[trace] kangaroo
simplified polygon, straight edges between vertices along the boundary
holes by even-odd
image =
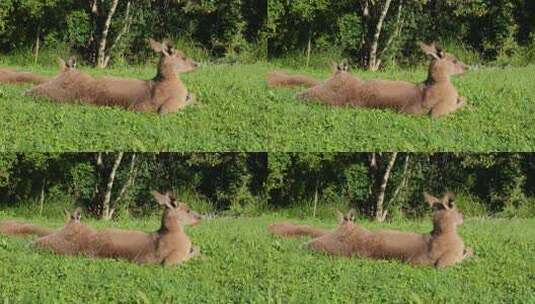
[[[424,192],[424,197],[427,203],[434,208],[433,219],[433,229],[431,233],[423,234],[390,230],[370,231],[346,219],[341,222],[338,228],[332,232],[310,241],[306,245],[312,250],[342,256],[356,256],[373,259],[394,259],[414,265],[429,265],[439,268],[450,266],[460,262],[466,258],[473,256],[473,250],[465,247],[461,237],[457,234],[457,227],[463,223],[463,216],[457,209],[454,203],[450,199],[454,196],[447,192],[441,200]]]
[[[58,254],[71,255],[76,255],[82,252],[88,252],[88,247],[91,239],[94,235],[96,231],[84,224],[80,222],[81,216],[81,208],[78,208],[72,213],[64,209],[65,214],[69,219],[66,225],[62,228],[46,236],[39,238],[33,242],[33,245],[38,248],[48,250]]]
[[[194,225],[201,221],[201,216],[192,210],[184,203],[178,203],[176,199],[168,193],[164,194],[153,191],[152,193],[155,199],[158,203],[166,208],[162,216],[161,227],[158,231],[151,233],[136,231],[113,229],[106,229],[98,232],[91,242],[91,254],[97,257],[106,258],[116,258],[123,259],[142,264],[161,264],[165,266],[169,266],[181,263],[186,261],[194,256],[199,254],[199,248],[192,245],[191,241],[184,231],[183,225]]]
[[[66,65],[62,70],[59,75],[50,81],[31,89],[27,94],[34,96],[43,96],[58,102],[78,102],[99,106],[116,106],[135,111],[156,112],[163,114],[177,111],[194,101],[194,95],[189,93],[176,73],[194,71],[199,65],[191,59],[186,57],[183,52],[177,50],[167,41],[159,42],[149,39],[150,46],[156,52],[161,54],[156,75],[152,80],[145,80],[109,77],[95,78],[83,72]]]
[[[0,234],[8,235],[11,236],[22,237],[31,235],[44,236],[48,235],[54,232],[54,229],[39,226],[34,224],[21,222],[14,220],[8,220],[0,223]]]
[[[423,52],[432,58],[428,71],[428,77],[423,83],[415,84],[403,81],[380,80],[380,79],[364,81],[348,73],[346,68],[339,67],[329,79],[319,84],[312,86],[297,95],[298,99],[309,100],[315,100],[328,105],[337,106],[349,105],[368,108],[391,108],[399,112],[411,114],[427,114],[435,118],[451,113],[462,107],[466,104],[466,98],[459,95],[450,80],[450,76],[464,74],[469,67],[457,59],[454,55],[447,53],[433,44],[429,45],[420,42],[420,47]],[[298,82],[298,76],[286,76],[280,73],[271,73],[268,77],[268,85],[273,86],[289,85],[289,83],[296,83],[308,86],[313,82],[312,78]]]
[[[15,84],[31,83],[32,84],[40,84],[45,82],[49,80],[49,78],[45,76],[35,74],[30,72],[20,71],[10,68],[0,68],[0,83]]]

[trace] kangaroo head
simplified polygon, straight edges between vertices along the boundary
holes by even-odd
[[[165,69],[170,67],[176,73],[185,72],[189,72],[194,70],[200,65],[190,58],[187,57],[182,51],[175,49],[169,41],[165,40],[162,42],[158,42],[149,37],[149,42],[152,49],[156,52],[161,54],[159,65],[159,70]]]
[[[162,226],[171,229],[175,228],[182,225],[194,225],[200,222],[202,218],[200,214],[192,210],[184,203],[178,202],[175,197],[168,192],[166,194],[162,194],[154,190],[152,193],[157,202],[161,205],[165,206],[166,209],[162,218]]]
[[[348,61],[344,59],[340,63],[332,62],[331,63],[331,68],[333,75],[334,76],[338,74],[347,72],[349,69],[349,65]]]
[[[440,231],[455,230],[457,226],[463,224],[464,220],[463,214],[459,212],[454,202],[454,194],[450,192],[446,192],[441,199],[424,192],[424,200],[434,209],[433,215],[433,219],[434,229]]]
[[[429,73],[433,80],[437,81],[442,80],[449,79],[449,76],[456,75],[464,74],[468,68],[468,66],[459,60],[453,55],[444,51],[439,47],[435,46],[435,44],[428,45],[424,43],[420,43],[420,48],[424,53],[432,58],[431,63],[429,67]]]
[[[66,209],[64,209],[65,220],[67,221],[67,224],[76,223],[80,223],[82,210],[80,207],[76,208],[74,212],[71,213],[71,212]]]
[[[65,72],[69,71],[70,70],[74,70],[76,67],[77,62],[75,56],[71,56],[66,63],[62,58],[58,58],[58,60],[60,71]]]
[[[338,229],[350,229],[354,226],[354,222],[356,214],[356,210],[352,209],[345,214],[344,214],[338,210],[336,210],[338,222]]]

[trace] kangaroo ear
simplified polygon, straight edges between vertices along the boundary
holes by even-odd
[[[64,71],[68,68],[66,63],[62,58],[58,57],[58,59],[57,59],[60,70]]]
[[[179,203],[176,198],[176,197],[172,195],[172,194],[168,192],[167,195],[169,198],[169,204],[171,207],[169,208],[176,208],[183,204],[184,203]]]
[[[342,71],[344,72],[348,71],[349,67],[349,65],[347,61],[348,60],[343,60],[339,65],[338,63],[337,70],[342,72]]]
[[[434,204],[441,203],[441,200],[440,200],[434,196],[429,194],[430,193],[424,192],[423,195],[424,195],[424,199],[429,205],[429,206],[433,207]]]
[[[164,53],[167,52],[167,55],[173,54],[175,51],[174,47],[172,43],[172,42],[167,39],[164,39],[162,43],[163,49],[164,49]]]
[[[162,194],[157,191],[152,191],[151,193],[156,201],[161,205],[166,206],[169,204],[169,198],[168,193],[164,194]]]
[[[77,64],[76,58],[75,56],[71,56],[68,61],[67,60],[66,66],[71,69],[75,69]]]
[[[148,41],[150,46],[153,51],[158,52],[162,52],[162,44],[158,42],[151,38],[149,38]]]
[[[436,211],[437,210],[442,210],[447,208],[443,203],[443,201],[431,195],[426,192],[424,192],[424,199],[429,205],[432,208]]]
[[[448,209],[454,206],[454,202],[453,201],[455,198],[455,194],[451,192],[445,192],[441,200],[442,204]]]
[[[435,46],[434,43],[430,45],[424,43],[420,43],[419,45],[421,49],[425,54],[434,58],[434,59],[438,59],[442,56],[439,56],[439,52]],[[442,50],[440,50],[440,53],[443,54]]]
[[[65,208],[63,211],[64,213],[65,220],[67,221],[71,219],[71,215],[70,211]]]
[[[80,221],[81,217],[82,210],[79,206],[78,209],[77,207],[71,216],[71,219],[78,221]]]
[[[349,210],[344,219],[346,221],[354,222],[356,214],[356,210],[352,208],[352,209]]]
[[[340,224],[344,222],[344,214],[338,210],[336,210],[336,212],[338,223],[340,223]]]

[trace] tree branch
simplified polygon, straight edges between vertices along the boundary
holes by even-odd
[[[124,153],[125,152],[119,152],[118,156],[116,158],[109,176],[107,185],[106,186],[106,192],[104,196],[104,199],[102,203],[103,208],[102,219],[107,220],[111,219],[111,215],[113,214],[113,211],[110,212],[110,208],[111,194],[113,187],[117,170],[122,160]]]
[[[384,174],[382,180],[379,190],[379,195],[377,196],[376,211],[376,219],[379,221],[384,221],[386,214],[383,207],[384,199],[387,185],[391,172],[396,160],[398,152],[393,152],[390,158],[389,162],[387,166]]]
[[[112,18],[115,13],[119,0],[113,0],[109,11],[104,24],[103,30],[102,30],[98,53],[98,62],[97,66],[100,68],[105,68],[105,54],[107,42],[107,39]]]

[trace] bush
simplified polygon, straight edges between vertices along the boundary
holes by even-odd
[[[469,194],[461,193],[456,196],[455,202],[460,211],[467,217],[475,217],[482,216],[486,215],[487,211],[483,203],[480,199],[475,196]]]
[[[528,218],[535,217],[535,198],[527,198],[519,203],[510,205],[504,208],[498,215],[498,216],[506,218]]]

